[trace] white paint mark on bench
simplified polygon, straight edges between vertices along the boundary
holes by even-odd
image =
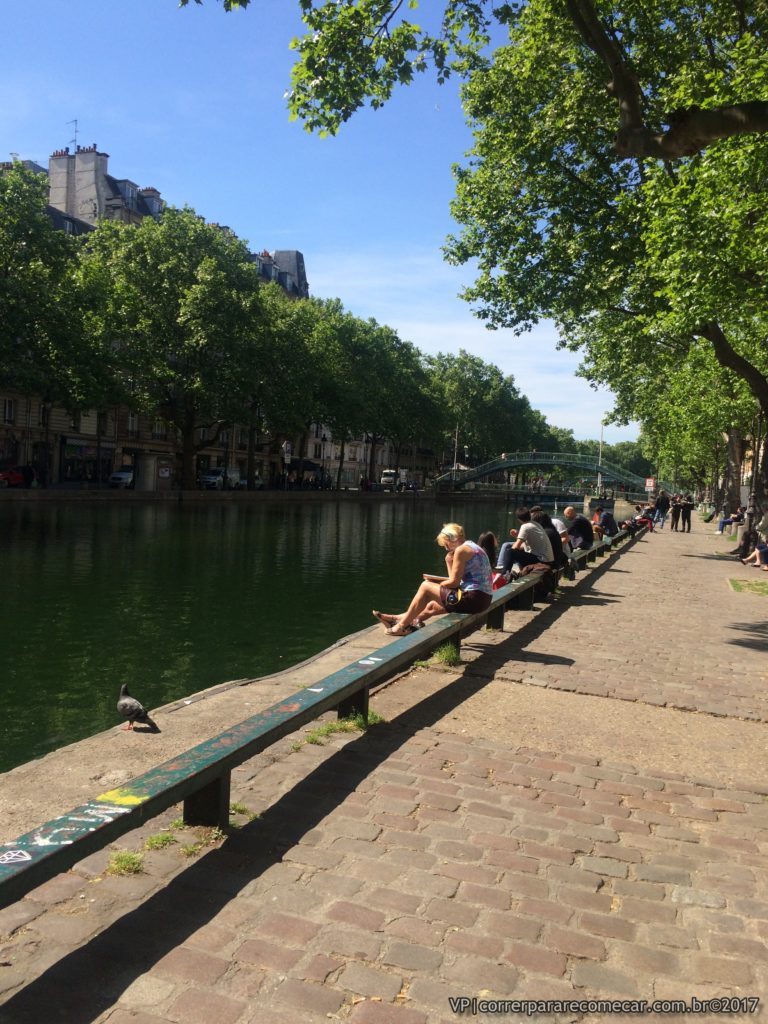
[[[26,851],[18,849],[10,850],[0,855],[0,864],[20,863],[22,862],[31,861],[31,855]]]

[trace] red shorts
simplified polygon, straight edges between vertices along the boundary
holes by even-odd
[[[479,590],[462,591],[440,586],[440,601],[446,611],[470,614],[481,612],[488,608],[492,599],[492,595]],[[460,595],[458,601],[455,600],[457,594]]]

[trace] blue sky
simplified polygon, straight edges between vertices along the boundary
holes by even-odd
[[[449,267],[440,256],[445,236],[455,229],[448,206],[454,190],[451,168],[472,145],[460,108],[457,83],[439,87],[425,75],[380,111],[361,110],[334,139],[320,139],[289,120],[284,97],[293,60],[288,41],[303,30],[294,0],[253,0],[249,11],[226,14],[215,0],[181,9],[167,0],[4,0],[0,71],[0,160],[14,155],[46,165],[49,154],[73,141],[76,121],[78,142],[108,153],[110,173],[159,189],[167,203],[192,206],[208,220],[228,225],[255,250],[296,248],[303,251],[312,295],[339,298],[355,315],[375,317],[427,352],[467,350],[501,367],[552,424],[573,429],[577,437],[599,437],[601,418],[612,404],[609,392],[596,392],[574,375],[578,358],[555,350],[555,329],[546,325],[518,339],[511,331],[488,331],[457,294],[471,278],[470,269]],[[635,438],[636,428],[605,427],[605,441]]]

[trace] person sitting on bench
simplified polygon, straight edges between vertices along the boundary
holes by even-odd
[[[423,574],[423,580],[405,612],[398,614],[384,613],[374,610],[373,615],[386,627],[386,632],[393,636],[405,636],[421,626],[427,618],[449,612],[472,614],[484,611],[489,607],[492,597],[491,567],[486,551],[474,542],[466,539],[463,527],[455,523],[446,523],[442,528],[436,539],[437,544],[446,550],[445,560],[448,576]]]
[[[568,506],[562,511],[568,531],[572,548],[584,550],[592,548],[594,539],[594,534],[591,522],[583,514],[577,513],[573,506]]]
[[[746,506],[740,506],[737,511],[728,517],[724,516],[720,519],[716,533],[721,535],[724,531],[725,526],[732,525],[740,525],[744,523],[744,521],[746,510]]]
[[[516,511],[516,516],[521,524],[519,531],[515,529],[510,530],[510,536],[513,540],[503,543],[496,568],[509,577],[515,563],[521,568],[525,566],[540,563],[553,567],[555,558],[550,541],[541,525],[532,521],[530,509],[526,506],[521,506]]]

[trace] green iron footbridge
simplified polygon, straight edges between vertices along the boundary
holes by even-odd
[[[627,491],[641,493],[645,493],[645,479],[622,468],[600,459],[596,456],[567,453],[531,452],[504,453],[498,457],[482,465],[469,468],[454,469],[438,477],[436,483],[440,488],[460,488],[467,483],[480,480],[502,471],[524,467],[542,469],[555,466],[578,470],[594,476],[599,476],[605,481],[611,481],[615,484],[623,484]],[[673,489],[672,483],[657,479],[656,484],[657,489],[662,488],[671,493]]]

